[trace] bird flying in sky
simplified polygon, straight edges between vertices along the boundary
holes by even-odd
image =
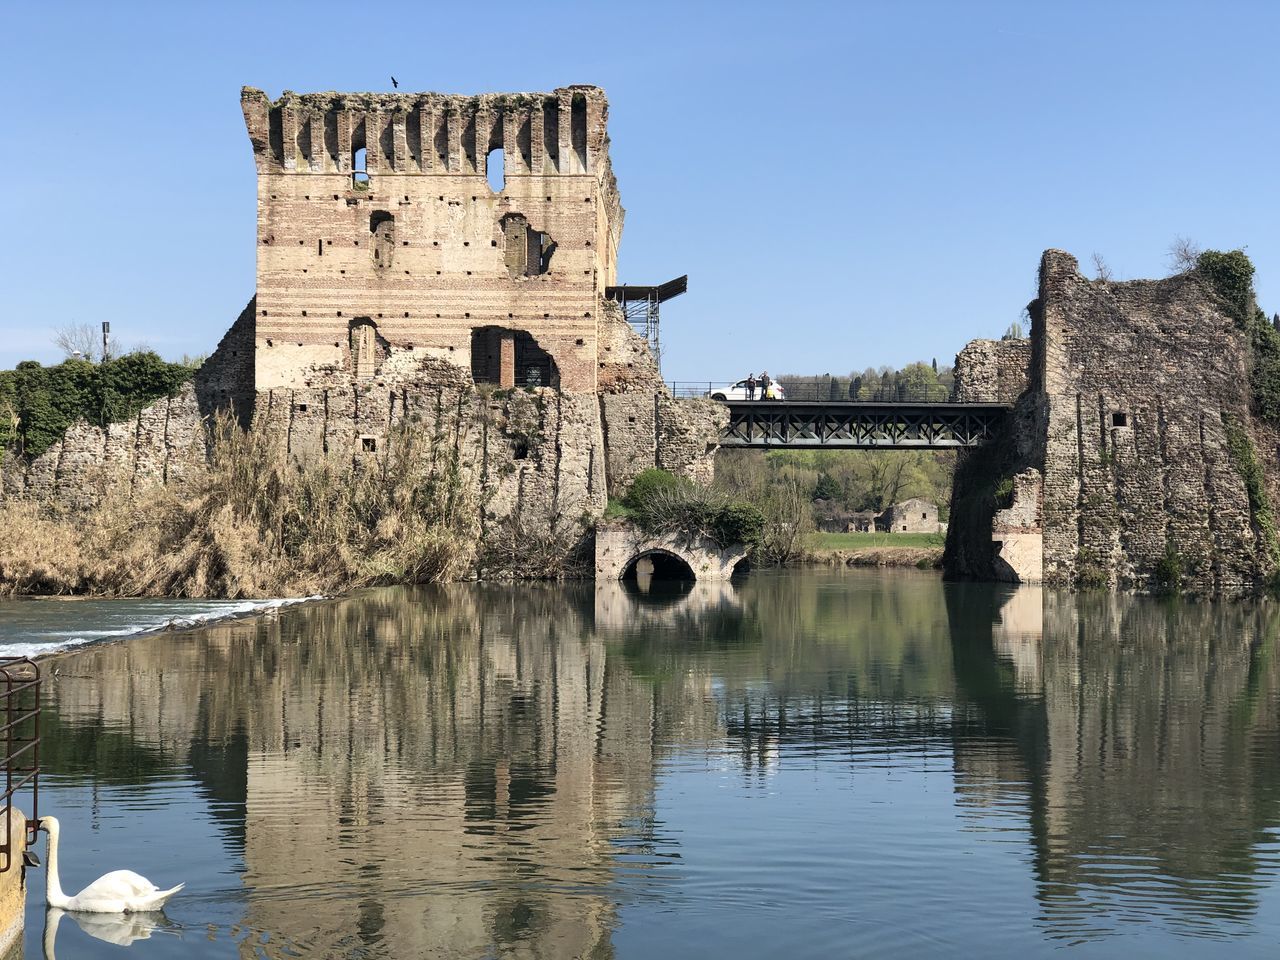
[[[398,82],[394,76],[391,76],[391,80],[393,85],[393,88],[398,88]]]

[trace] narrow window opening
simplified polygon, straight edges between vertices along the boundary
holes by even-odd
[[[360,146],[353,150],[352,161],[352,185],[355,190],[368,189],[370,180],[367,168],[367,151],[364,146]]]
[[[377,442],[376,438],[370,437],[361,437],[362,451],[366,453],[372,453],[376,452],[377,446]]]
[[[492,191],[496,193],[502,192],[505,186],[504,157],[504,152],[502,148],[497,148],[489,151],[486,158],[486,169],[487,179]]]
[[[519,441],[514,445],[513,455],[513,459],[520,460],[528,459],[529,450],[527,445],[524,441]]]
[[[306,413],[308,409],[308,405],[305,403],[300,403],[298,406],[298,412],[302,413]]]
[[[1112,415],[1112,423],[1113,427],[1123,428],[1128,426],[1128,420],[1127,413],[1121,412],[1114,412]]]

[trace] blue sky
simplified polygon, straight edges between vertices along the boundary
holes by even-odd
[[[827,373],[936,357],[944,363],[972,336],[999,336],[1033,295],[1039,255],[1046,246],[1068,249],[1086,265],[1096,250],[1120,279],[1166,274],[1168,245],[1179,234],[1211,248],[1245,247],[1257,266],[1261,305],[1280,311],[1280,3],[1230,3],[807,3],[366,3],[32,3],[7,5],[1,70],[7,92],[3,139],[10,165],[0,250],[6,269],[0,367],[25,358],[56,360],[49,331],[61,323],[109,321],[122,344],[146,343],[168,356],[209,352],[254,290],[255,173],[237,98],[244,83],[267,90],[383,90],[394,73],[404,89],[455,92],[542,90],[572,83],[598,83],[610,95],[612,155],[628,215],[620,258],[623,282],[658,282],[688,272],[690,294],[669,303],[664,316],[664,373],[676,379],[731,378],[756,370]]]

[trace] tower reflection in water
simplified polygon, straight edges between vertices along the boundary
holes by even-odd
[[[1268,607],[1201,605],[943,583],[929,575],[786,573],[646,594],[618,585],[387,589],[282,612],[276,617],[91,649],[69,659],[49,691],[45,730],[54,793],[103,784],[140,794],[180,772],[198,784],[228,850],[244,867],[230,888],[224,876],[189,877],[193,898],[236,898],[242,924],[265,935],[259,952],[400,957],[442,955],[610,956],[626,905],[671,896],[679,886],[680,837],[665,834],[656,787],[671,756],[700,750],[757,777],[792,758],[835,765],[945,754],[959,807],[971,829],[998,830],[1013,817],[1029,841],[1042,938],[1087,939],[1147,921],[1194,933],[1249,925],[1265,886],[1276,883],[1275,830],[1280,818],[1280,672],[1275,655],[1276,613]]]

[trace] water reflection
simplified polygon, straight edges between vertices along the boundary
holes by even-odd
[[[56,802],[107,789],[159,811],[179,795],[197,795],[235,873],[191,877],[182,922],[199,924],[202,905],[232,903],[249,940],[227,926],[182,948],[216,956],[224,943],[255,956],[652,956],[711,917],[730,919],[732,892],[753,908],[720,932],[744,956],[838,951],[851,918],[862,953],[896,953],[917,933],[912,953],[945,955],[964,942],[1026,954],[1053,943],[1142,930],[1273,942],[1279,928],[1258,916],[1263,897],[1277,889],[1280,794],[1280,686],[1274,609],[1057,594],[977,585],[945,585],[929,574],[839,572],[757,575],[742,585],[696,584],[669,597],[608,585],[385,590],[184,635],[150,637],[69,657],[51,688],[45,726]],[[916,910],[937,884],[957,903],[936,917]],[[743,863],[772,877],[769,893],[743,894]],[[1020,877],[1032,882],[1034,923],[1017,898]],[[979,862],[986,890],[953,882]],[[757,807],[776,794],[785,804],[762,822]],[[796,901],[781,920],[766,911]]]

